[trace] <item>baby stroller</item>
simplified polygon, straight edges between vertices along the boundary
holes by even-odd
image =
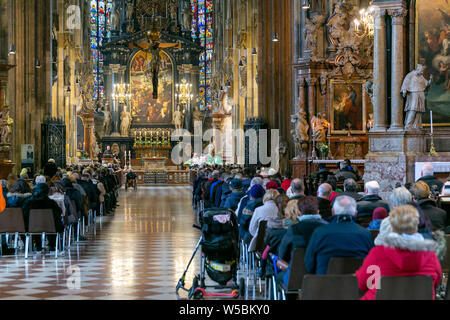
[[[232,210],[220,208],[209,208],[200,212],[199,216],[200,226],[193,226],[202,231],[202,235],[184,272],[178,283],[176,290],[177,295],[180,288],[188,292],[188,298],[200,299],[208,296],[237,298],[245,293],[245,279],[241,278],[237,286],[237,275],[239,260],[239,240],[237,218]],[[192,287],[189,290],[184,287],[186,274],[196,254],[201,246],[201,270],[199,275],[195,276]],[[207,287],[220,290],[227,289],[232,289],[232,293],[209,293],[206,291]],[[207,273],[210,279],[219,284],[219,286],[206,286],[205,281],[205,273]],[[227,283],[233,279],[233,286],[227,286]]]

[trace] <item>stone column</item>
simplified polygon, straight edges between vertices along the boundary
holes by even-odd
[[[298,87],[299,91],[298,101],[299,99],[298,105],[302,105],[304,107],[306,103],[305,102],[305,92],[304,79],[302,78],[301,77],[298,81]],[[298,108],[296,111],[298,112]]]
[[[306,79],[308,86],[308,105],[309,117],[309,121],[316,113],[315,103],[316,93],[316,88],[317,78],[309,78],[307,79]]]
[[[402,82],[405,75],[404,73],[406,61],[404,46],[405,19],[407,12],[403,7],[398,9],[388,10],[389,15],[392,17],[392,64],[391,73],[392,77],[391,82],[391,95],[392,99],[391,106],[391,122],[390,131],[399,131],[403,130],[403,111],[404,101],[400,91],[401,91]]]
[[[385,17],[386,11],[380,8],[375,15],[374,51],[374,71],[373,75],[374,79],[374,126],[371,131],[374,132],[386,132],[386,45],[385,28],[386,28]]]

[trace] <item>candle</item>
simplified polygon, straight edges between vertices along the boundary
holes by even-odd
[[[430,111],[430,116],[431,130],[431,134],[435,133],[433,131],[433,114],[431,110]]]

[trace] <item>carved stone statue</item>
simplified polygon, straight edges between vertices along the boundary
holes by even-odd
[[[119,7],[114,4],[114,6],[111,15],[111,24],[112,30],[117,31],[119,31],[120,18],[120,14]]]
[[[240,80],[240,85],[239,92],[240,96],[245,97],[247,96],[247,77],[248,79],[247,72],[247,58],[244,56],[241,57],[242,66],[239,67]]]
[[[417,68],[406,75],[401,90],[402,95],[407,98],[405,108],[406,113],[405,126],[405,130],[409,130],[422,129],[422,114],[425,113],[425,92],[431,84],[432,80],[432,76],[430,76],[430,80],[426,80],[423,75],[424,69],[424,65],[418,64]]]
[[[122,137],[123,136],[129,136],[130,129],[132,120],[130,112],[127,111],[125,107],[125,109],[121,115],[121,124],[120,129]]]
[[[186,5],[183,10],[182,13],[182,26],[185,32],[186,31],[190,31],[192,27],[192,23],[193,15],[190,7],[188,6],[190,5]]]
[[[308,142],[309,140],[308,129],[309,131],[309,125],[306,118],[306,113],[303,106],[299,104],[298,108],[299,108],[298,112],[296,114],[292,115],[291,116],[291,122],[294,123],[294,129],[292,133],[293,133],[294,139],[300,142]]]
[[[313,117],[311,120],[312,135],[313,139],[316,143],[324,143],[326,140],[326,136],[327,130],[329,126],[329,122],[325,119],[324,115],[323,115],[319,113],[318,115]]]
[[[112,128],[112,116],[108,106],[106,106],[104,112],[104,121],[103,125],[104,127],[104,134],[105,136],[109,136],[111,134]]]
[[[372,105],[374,105],[374,97],[373,86],[373,82],[369,80],[365,83],[364,88],[369,97],[371,101]]]
[[[182,111],[180,111],[180,107],[178,106],[176,111],[174,112],[173,116],[173,120],[175,127],[176,130],[180,130],[183,129],[184,117],[184,115]]]
[[[325,16],[321,15],[316,15],[309,19],[306,20],[305,31],[306,49],[311,52],[311,60],[316,61],[320,59],[317,45],[321,26],[322,26],[325,21]]]
[[[203,114],[200,110],[198,106],[195,106],[193,114],[194,130],[194,132],[201,132],[202,125],[204,120],[204,116]]]
[[[0,144],[4,145],[10,143],[10,137],[12,130],[12,126],[14,122],[12,118],[10,118],[9,113],[9,107],[5,106],[3,110],[0,113]]]

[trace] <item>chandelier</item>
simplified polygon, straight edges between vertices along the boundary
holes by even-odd
[[[178,104],[183,105],[189,105],[193,99],[192,88],[193,87],[192,83],[187,83],[186,79],[182,79],[182,83],[176,84],[176,90],[175,97]]]
[[[131,99],[131,95],[129,87],[129,84],[114,84],[113,92],[112,96],[113,100],[118,101],[120,105],[121,104],[125,104]]]
[[[374,36],[374,18],[375,8],[374,6],[370,6],[366,9],[361,9],[359,12],[360,17],[359,18],[355,18],[353,22],[355,30],[356,35],[360,37],[366,37],[373,38]]]

